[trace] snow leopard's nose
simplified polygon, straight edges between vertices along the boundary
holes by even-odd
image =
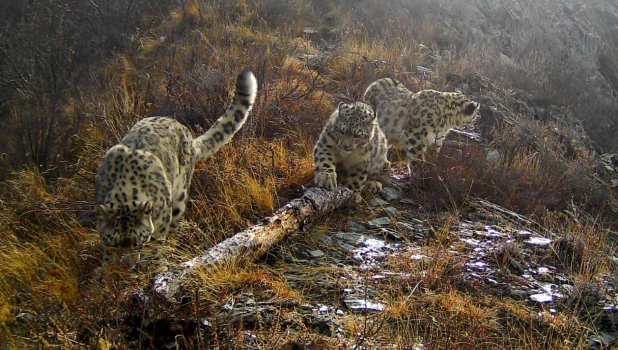
[[[133,247],[138,248],[142,246],[142,242],[135,237],[137,236],[131,235],[130,236],[122,237],[117,240],[115,246],[119,248],[131,248]]]
[[[355,149],[355,145],[351,143],[347,142],[340,142],[339,145],[343,151],[349,152]]]
[[[132,247],[134,243],[134,240],[130,237],[125,237],[121,238],[116,242],[116,246],[120,248],[123,248]]]

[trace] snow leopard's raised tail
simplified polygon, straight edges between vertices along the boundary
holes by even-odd
[[[248,115],[252,108],[254,103],[257,91],[257,81],[253,73],[247,70],[238,75],[236,82],[236,89],[231,103],[225,112],[211,127],[205,134],[194,139],[193,144],[195,151],[196,162],[210,157],[231,140],[235,134],[243,125],[247,119]]]

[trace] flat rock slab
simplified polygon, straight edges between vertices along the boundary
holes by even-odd
[[[367,238],[367,237],[362,234],[353,232],[339,232],[334,235],[336,239],[358,246],[362,244]]]
[[[527,245],[536,246],[547,246],[551,244],[552,242],[552,240],[548,238],[542,237],[530,237],[528,240],[524,241]]]
[[[389,204],[388,202],[380,198],[376,198],[373,198],[368,202],[369,206],[373,207],[384,206]]]
[[[396,218],[400,216],[400,212],[394,207],[390,206],[388,206],[384,208],[384,211],[389,217]]]
[[[369,226],[371,229],[375,229],[387,226],[391,224],[391,219],[388,217],[382,217],[375,219],[368,222]]]
[[[382,198],[387,201],[392,201],[401,199],[402,195],[402,191],[395,188],[389,187],[384,187],[379,193]]]
[[[317,258],[322,257],[326,254],[320,250],[314,250],[307,252],[312,256],[310,257]]]
[[[363,232],[367,231],[367,229],[363,224],[356,222],[352,220],[348,220],[347,223],[347,224],[351,231],[356,232]]]
[[[343,300],[347,308],[354,311],[373,312],[381,312],[385,310],[386,306],[381,303],[369,300],[358,298],[347,298]]]

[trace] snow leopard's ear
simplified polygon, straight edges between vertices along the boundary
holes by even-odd
[[[99,205],[95,207],[95,211],[96,213],[99,218],[106,222],[111,222],[109,214],[107,211],[108,207],[105,205]]]
[[[152,202],[150,201],[147,201],[143,202],[138,202],[136,205],[137,212],[137,216],[139,220],[142,220],[146,218],[150,219],[149,218],[152,212]]]
[[[479,106],[479,103],[475,102],[467,102],[464,107],[464,113],[466,116],[470,116],[473,115],[476,110]]]
[[[339,112],[340,110],[341,112],[341,108],[347,104],[344,102],[340,102],[337,108]]]
[[[137,218],[145,227],[149,232],[151,235],[154,230],[154,226],[152,220],[152,211],[153,205],[151,201],[146,201],[144,202],[137,202],[136,204],[137,214]]]

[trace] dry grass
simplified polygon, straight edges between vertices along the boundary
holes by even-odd
[[[513,121],[498,123],[493,129],[488,137],[490,150],[495,150],[494,159],[487,159],[488,148],[477,145],[446,146],[440,154],[429,159],[424,166],[418,186],[425,194],[423,200],[425,206],[432,209],[456,209],[462,206],[469,197],[485,198],[495,203],[536,218],[542,219],[552,212],[567,210],[574,206],[577,210],[595,215],[604,214],[608,225],[615,219],[612,213],[617,204],[615,195],[607,190],[607,186],[598,179],[597,170],[598,164],[592,151],[576,143],[577,136],[556,124],[539,122],[528,116],[520,115]]]
[[[583,297],[572,300],[574,312],[553,317],[518,302],[493,296],[461,279],[460,270],[466,259],[445,249],[454,240],[450,227],[457,222],[471,196],[483,197],[514,210],[533,216],[549,228],[570,232],[547,259],[561,263],[582,286],[593,286],[613,269],[604,229],[604,215],[615,199],[591,177],[594,167],[591,154],[583,149],[573,152],[553,130],[561,126],[532,121],[523,115],[514,125],[498,124],[491,138],[504,157],[499,161],[487,161],[484,150],[476,146],[446,147],[424,174],[414,195],[429,214],[449,208],[450,214],[421,249],[431,260],[413,261],[393,255],[388,266],[411,277],[379,286],[389,309],[383,314],[345,316],[341,336],[327,336],[325,331],[311,328],[296,309],[277,303],[266,319],[262,314],[249,330],[243,322],[219,317],[221,307],[249,293],[259,300],[287,300],[294,305],[325,300],[340,303],[339,290],[323,290],[324,279],[340,287],[344,283],[340,268],[309,267],[277,260],[201,271],[193,282],[200,288],[189,305],[175,306],[156,299],[145,303],[132,297],[148,283],[148,277],[119,269],[97,274],[101,249],[93,226],[92,203],[95,171],[106,149],[117,142],[137,120],[146,115],[171,115],[191,126],[196,133],[206,129],[225,110],[236,73],[247,67],[259,77],[259,95],[250,120],[234,141],[212,158],[196,166],[184,234],[175,238],[170,260],[179,262],[260,219],[298,192],[312,177],[312,146],[337,101],[360,98],[366,86],[378,77],[395,76],[413,90],[444,87],[439,78],[446,73],[518,76],[517,86],[536,88],[553,80],[535,54],[522,55],[513,67],[497,59],[491,43],[468,43],[454,32],[442,28],[413,5],[400,12],[382,1],[364,1],[365,11],[352,2],[241,0],[237,1],[191,1],[167,13],[157,25],[135,35],[128,46],[91,68],[89,80],[56,107],[66,125],[79,125],[68,143],[53,145],[59,156],[48,168],[24,167],[19,143],[10,143],[0,160],[8,165],[1,175],[0,229],[3,233],[0,260],[0,348],[146,348],[176,342],[180,348],[347,348],[364,343],[368,348],[391,344],[407,349],[421,343],[432,349],[450,348],[583,349],[594,319]],[[158,332],[177,320],[175,338]],[[578,223],[555,212],[579,210]],[[421,76],[416,65],[431,66],[434,76]],[[199,323],[214,318],[206,336]],[[570,91],[561,89],[550,95],[568,99]],[[320,18],[335,17],[336,25],[327,26]],[[22,100],[11,104],[17,118]],[[585,218],[587,211],[599,216],[596,221]],[[575,253],[567,259],[562,252],[570,249]],[[42,103],[35,106],[43,111],[50,107]],[[433,61],[444,49],[450,53]],[[522,75],[524,65],[535,68]],[[303,243],[318,248],[317,240]]]

